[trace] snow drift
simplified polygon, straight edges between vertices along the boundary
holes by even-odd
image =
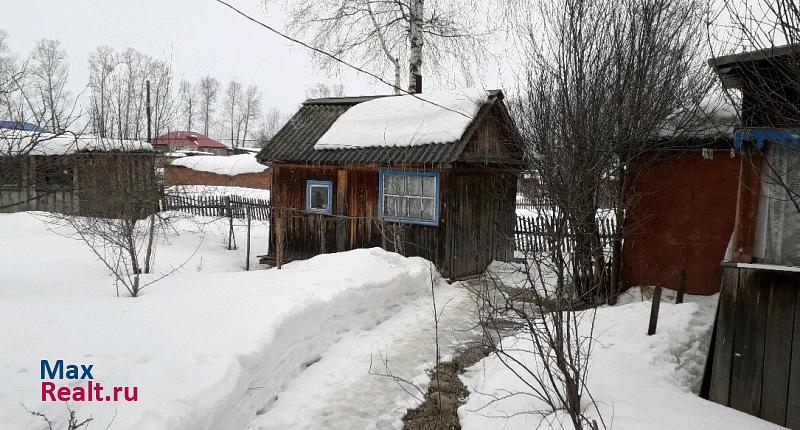
[[[0,271],[0,335],[3,358],[0,362],[0,421],[12,428],[37,428],[43,422],[27,413],[20,404],[62,423],[67,412],[63,402],[40,402],[39,362],[44,359],[94,365],[93,378],[105,386],[138,386],[138,402],[96,403],[70,403],[80,417],[94,416],[93,426],[103,428],[113,419],[112,429],[242,429],[261,411],[267,409],[287,382],[320,357],[345,331],[371,328],[394,314],[401,303],[427,295],[429,288],[429,263],[421,259],[404,257],[378,249],[363,249],[286,264],[282,270],[218,273],[182,271],[147,289],[136,299],[114,297],[113,282],[89,256],[73,241],[44,232],[37,235],[35,246],[46,246],[51,252],[35,263],[45,275],[32,271],[29,257],[19,261],[24,264]],[[37,221],[26,214],[1,215],[1,222],[34,235]],[[66,262],[83,261],[83,267],[60,267],[57,250],[71,253]],[[7,246],[0,254],[5,261],[14,261],[15,246]],[[12,234],[0,232],[0,239],[10,245],[19,244]]]
[[[255,154],[239,154],[241,155],[221,156],[195,156],[185,157],[174,160],[171,164],[175,166],[181,166],[189,168],[193,170],[213,173],[223,175],[234,176],[240,174],[264,172],[268,167],[257,162]]]

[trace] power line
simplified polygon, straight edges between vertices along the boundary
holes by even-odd
[[[283,38],[336,61],[359,72],[367,75],[397,90],[424,102],[458,114],[468,118],[472,117],[464,113],[429,100],[420,97],[416,94],[402,88],[398,87],[384,79],[380,76],[350,63],[328,52],[308,44],[298,39],[281,32],[273,27],[247,14],[224,0],[216,0],[217,2],[226,6],[241,16],[254,23]]]

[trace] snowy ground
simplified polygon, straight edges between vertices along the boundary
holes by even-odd
[[[699,398],[693,391],[699,386],[716,305],[716,297],[695,297],[693,302],[681,304],[662,303],[657,332],[654,336],[646,336],[650,302],[638,300],[636,292],[632,292],[615,307],[604,307],[597,310],[595,331],[596,343],[592,354],[587,385],[593,397],[599,402],[603,420],[609,428],[626,430],[653,429],[771,429],[779,427],[743,413]],[[529,395],[530,391],[493,355],[474,365],[462,378],[471,392],[467,403],[459,409],[462,427],[467,430],[554,428],[573,428],[563,415],[542,417],[531,412],[545,408]],[[526,340],[509,337],[502,342],[520,349],[514,355],[521,362],[534,365],[535,360],[526,350]],[[587,403],[588,416],[598,418]]]
[[[94,417],[92,427],[103,428],[113,420],[112,429],[187,429],[296,428],[387,428],[398,426],[403,410],[415,400],[385,378],[369,375],[370,355],[376,372],[385,371],[377,355],[388,354],[391,371],[424,384],[424,369],[433,359],[429,269],[426,261],[373,249],[326,255],[285,265],[284,269],[244,272],[244,249],[225,251],[226,221],[188,217],[177,220],[174,228],[157,242],[157,272],[168,271],[189,259],[177,273],[147,288],[140,298],[116,298],[113,282],[83,244],[48,231],[40,220],[27,213],[0,215],[0,262],[0,334],[2,353],[0,373],[0,422],[9,429],[44,428],[43,422],[29,415],[22,407],[42,412],[62,426],[67,410],[65,404],[41,401],[40,359],[62,359],[69,363],[94,365],[93,378],[105,386],[138,386],[138,402],[70,402],[80,417]],[[445,310],[441,337],[446,347],[453,343],[462,317],[470,312],[464,291],[435,281]],[[71,387],[87,381],[63,381]]]

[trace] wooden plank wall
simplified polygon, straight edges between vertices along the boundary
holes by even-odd
[[[152,189],[155,183],[154,154],[118,153],[98,153],[96,154],[78,154],[63,156],[23,156],[20,164],[22,169],[21,183],[17,186],[3,185],[0,189],[0,212],[41,211],[85,215],[103,215],[112,204],[128,204],[132,200],[131,196],[138,195],[142,189]],[[56,163],[72,171],[72,186],[44,187],[39,177],[47,163]]]
[[[457,277],[483,271],[488,263],[495,258],[509,259],[513,254],[514,200],[516,192],[516,176],[512,173],[460,170],[441,170],[440,193],[441,197],[440,226],[434,226],[385,222],[378,218],[378,180],[380,168],[376,166],[312,166],[275,164],[273,168],[273,183],[272,196],[273,216],[280,216],[283,233],[284,260],[305,259],[321,253],[368,247],[379,247],[408,256],[420,256],[434,262],[445,277]],[[333,216],[306,214],[305,209],[305,189],[307,180],[327,180],[333,182]],[[409,170],[433,170],[422,166],[405,166]],[[270,247],[270,257],[276,255]]]
[[[483,272],[491,260],[508,260],[513,256],[515,215],[515,203],[517,180],[516,175],[508,172],[459,169],[448,172],[444,210],[447,228],[447,243],[449,259],[446,263],[450,272],[462,276]]]
[[[771,271],[725,266],[717,322],[709,397],[713,401],[743,411],[780,425],[800,430],[800,308],[800,273]]]

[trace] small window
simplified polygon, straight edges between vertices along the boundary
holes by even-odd
[[[308,180],[306,190],[306,210],[311,213],[330,214],[332,213],[332,182],[328,181]]]
[[[45,160],[41,166],[37,165],[37,189],[67,189],[71,187],[73,178],[71,170],[67,163],[60,160]]]
[[[381,172],[380,181],[379,214],[381,218],[394,221],[430,225],[438,225],[439,203],[439,174],[435,172],[401,171],[386,170]]]
[[[0,156],[0,187],[19,187],[22,183],[22,176],[23,164],[20,159],[20,157],[12,157]]]

